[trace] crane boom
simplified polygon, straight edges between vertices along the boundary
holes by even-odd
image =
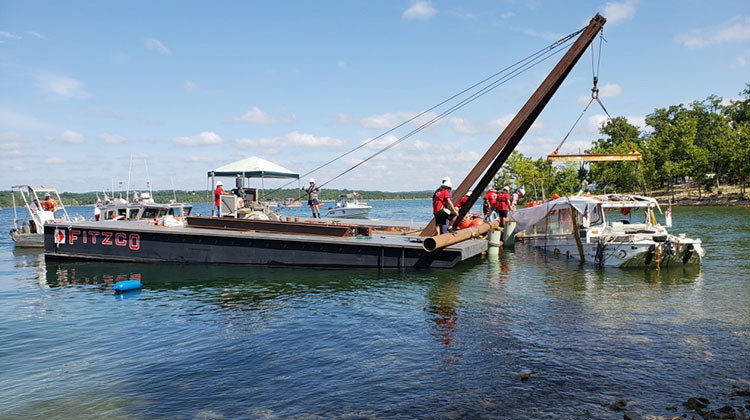
[[[461,208],[458,215],[453,224],[454,229],[465,216],[487,187],[520,141],[585,51],[605,24],[606,19],[597,13],[582,32],[574,43],[518,113],[490,147],[484,155],[454,191],[452,197],[454,204],[458,202],[475,183],[479,180],[467,201]],[[430,236],[434,234],[436,228],[433,220],[421,231],[421,236]]]

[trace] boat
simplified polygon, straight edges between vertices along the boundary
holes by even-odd
[[[279,203],[279,207],[284,208],[301,207],[302,203],[297,199],[293,198],[289,197],[291,198],[286,198],[284,202]]]
[[[56,222],[69,222],[77,220],[83,220],[83,217],[73,218],[69,216],[59,195],[55,188],[39,187],[34,187],[27,185],[11,186],[11,193],[13,202],[14,214],[13,226],[10,231],[10,235],[16,247],[44,248],[44,242],[43,227],[45,223]],[[17,193],[30,218],[23,220],[18,217],[16,198]],[[53,210],[47,210],[42,203],[44,198],[48,194],[56,201],[57,207]]]
[[[189,216],[192,210],[192,205],[173,201],[169,203],[156,203],[153,199],[150,192],[134,192],[131,201],[121,198],[111,199],[105,195],[104,201],[97,201],[94,211],[94,221],[148,220],[149,221],[160,219],[169,216],[177,218],[181,218]]]
[[[369,213],[372,208],[373,207],[366,204],[368,203],[357,201],[358,194],[355,192],[350,194],[343,194],[340,196],[340,200],[336,201],[335,207],[329,208],[325,216],[329,218],[360,218],[358,219],[368,218]]]
[[[656,222],[655,210],[661,211],[656,199],[644,196],[623,194],[587,195],[579,194],[575,196],[563,197],[510,212],[510,219],[516,223],[517,239],[532,246],[554,254],[581,260],[586,263],[623,268],[638,267],[665,267],[700,264],[705,252],[700,239],[687,238],[684,234],[672,235],[666,229],[671,226],[671,213],[667,218],[667,227]]]

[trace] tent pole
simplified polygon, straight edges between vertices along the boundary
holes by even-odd
[[[211,171],[211,189],[214,194],[215,194],[215,172]],[[211,216],[214,217],[215,213],[215,202],[212,200],[210,200],[211,210]]]

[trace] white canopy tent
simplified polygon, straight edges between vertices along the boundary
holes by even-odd
[[[232,178],[242,177],[243,181],[243,186],[247,179],[254,178],[261,178],[261,191],[264,190],[264,178],[285,179],[295,179],[299,180],[299,174],[293,172],[285,167],[256,156],[252,156],[217,168],[208,172],[208,176],[211,180],[211,189],[216,190],[216,177],[234,177]]]

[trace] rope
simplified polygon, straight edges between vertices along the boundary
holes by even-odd
[[[535,59],[539,56],[561,46],[582,32],[585,28],[579,30],[564,37],[559,40],[504,68],[476,83],[466,88],[433,106],[423,111],[411,118],[389,129],[375,137],[311,170],[300,176],[301,179],[341,159],[404,126],[410,123],[441,106],[481,85],[514,68],[520,66],[524,63]],[[261,199],[280,190],[294,182],[294,179],[267,193],[262,195]]]

